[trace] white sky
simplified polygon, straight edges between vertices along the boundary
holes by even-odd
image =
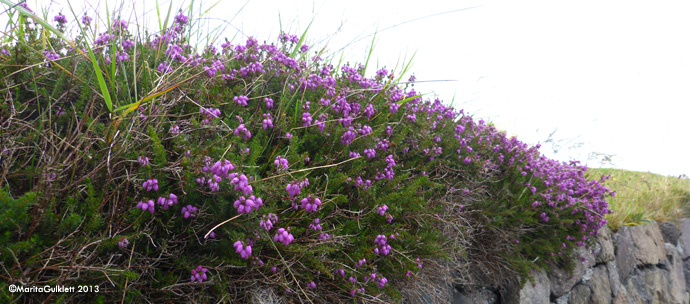
[[[318,44],[319,49],[326,45],[329,51],[336,52],[354,40],[364,38],[348,46],[344,58],[352,62],[364,62],[374,31],[379,29],[369,71],[373,73],[377,65],[391,68],[417,51],[411,69],[418,81],[455,80],[451,82],[420,82],[414,87],[418,92],[435,94],[448,103],[455,97],[454,106],[489,121],[530,144],[543,143],[552,131],[562,147],[558,153],[553,152],[550,145],[542,145],[542,154],[561,160],[578,159],[592,167],[600,167],[599,161],[586,159],[591,152],[614,154],[612,167],[671,175],[690,174],[690,21],[690,1],[560,1],[554,0],[490,1],[327,1],[276,0],[272,1],[223,0],[209,12],[210,25],[232,20],[223,37],[233,38],[238,30],[261,41],[274,41],[279,32],[279,13],[283,28],[299,36],[314,17],[307,39],[308,44]],[[138,5],[145,4],[150,18],[156,21],[155,1],[137,1]],[[173,0],[173,10],[188,9],[190,1]],[[125,1],[124,18],[130,13],[133,1]],[[49,14],[51,18],[61,9],[54,3]],[[159,0],[166,11],[171,0]],[[71,1],[74,8],[84,6],[82,1]],[[109,0],[110,9],[122,1]],[[33,9],[38,6],[36,0],[28,0]],[[203,3],[204,10],[215,2],[207,1]],[[234,42],[247,40],[240,33]],[[45,6],[51,2],[37,1]]]

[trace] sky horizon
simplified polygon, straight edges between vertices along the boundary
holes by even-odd
[[[653,3],[584,1],[568,3],[541,0],[511,1],[453,1],[422,5],[417,1],[378,2],[353,0],[346,3],[325,1],[274,0],[270,1],[222,1],[208,12],[208,31],[219,25],[227,27],[223,36],[237,43],[251,35],[260,41],[275,41],[281,28],[300,36],[311,22],[306,41],[317,49],[325,48],[338,59],[341,50],[345,51],[343,61],[365,62],[374,32],[376,37],[370,65],[391,68],[415,55],[410,70],[417,78],[415,89],[432,99],[436,96],[458,109],[464,109],[478,119],[484,119],[531,145],[542,143],[541,153],[549,157],[563,161],[577,159],[591,167],[600,167],[600,158],[587,160],[594,153],[613,155],[609,167],[675,176],[690,175],[690,162],[686,159],[690,146],[690,85],[690,20],[684,14],[690,11],[690,4],[682,1],[661,1]],[[121,13],[126,20],[147,20],[149,27],[157,28],[155,2],[140,1],[134,11],[132,1],[108,1],[111,12],[116,3],[123,4]],[[68,1],[29,1],[29,7],[50,5],[49,20],[62,9],[58,6]],[[190,1],[173,1],[172,10],[188,10]],[[79,15],[86,3],[71,1]],[[215,1],[202,2],[202,10],[208,9]],[[165,13],[171,1],[159,1]],[[93,4],[104,12],[104,0]],[[61,10],[73,21],[69,8]],[[546,142],[552,132],[554,142]]]

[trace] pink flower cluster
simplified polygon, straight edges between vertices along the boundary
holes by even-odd
[[[241,124],[235,129],[234,134],[241,137],[242,139],[246,140],[251,138],[252,136],[251,132],[246,128],[245,124]]]
[[[208,271],[208,269],[203,267],[200,264],[198,267],[192,270],[191,282],[195,282],[196,281],[200,283],[207,279],[207,275],[206,274]]]
[[[375,242],[379,247],[374,249],[374,251],[377,255],[382,254],[382,255],[386,255],[390,254],[391,246],[387,244],[386,236],[384,235],[378,235],[375,240]]]
[[[307,211],[308,212],[315,212],[317,209],[321,204],[321,200],[318,198],[312,197],[312,195],[309,195],[305,198],[304,198],[300,201],[301,205],[301,207]]]
[[[239,105],[243,106],[247,106],[248,105],[247,101],[249,100],[247,96],[241,95],[240,96],[236,96],[232,99]]]
[[[150,200],[146,202],[141,201],[137,204],[136,208],[140,209],[144,211],[148,211],[153,214],[155,211],[155,204],[153,200]]]
[[[280,156],[277,156],[274,162],[274,164],[278,167],[278,171],[280,172],[285,170],[289,168],[289,165],[288,160],[279,155]]]
[[[147,191],[151,191],[153,190],[158,191],[159,188],[157,179],[149,179],[142,184],[142,187],[146,189]]]
[[[247,259],[252,255],[252,249],[250,245],[244,246],[242,242],[240,241],[236,241],[233,245],[235,248],[237,253],[239,253],[242,258]]]
[[[384,216],[389,207],[388,206],[384,204],[384,205],[377,208],[378,210],[377,209],[378,214],[381,214],[379,215]]]
[[[251,185],[249,185],[249,181],[245,174],[238,175],[237,173],[231,173],[233,174],[229,174],[230,183],[231,185],[235,185],[234,190],[238,190],[242,192],[246,195],[250,195],[253,191],[253,189]]]
[[[261,220],[260,223],[260,227],[266,230],[267,231],[271,230],[273,227],[273,225],[277,223],[278,219],[277,215],[272,213],[267,214],[269,215],[263,215]]]
[[[176,195],[172,193],[170,193],[168,198],[160,197],[158,198],[157,203],[157,204],[162,206],[163,210],[166,210],[171,206],[175,204],[177,204],[178,200]]]
[[[253,195],[252,195],[248,198],[243,197],[245,196],[240,196],[240,198],[234,202],[234,206],[237,210],[239,214],[245,213],[249,213],[253,210],[251,209],[258,210],[259,206],[263,206],[263,202],[261,198],[257,198]]]
[[[294,197],[300,194],[302,189],[304,186],[308,186],[309,184],[308,178],[303,179],[305,180],[299,181],[296,180],[286,186],[286,189],[290,197],[294,199]]]
[[[181,211],[181,213],[184,217],[186,219],[190,217],[195,217],[197,214],[198,210],[199,209],[191,205],[186,205],[188,206],[183,207]]]
[[[290,231],[283,228],[279,228],[275,236],[274,237],[274,241],[277,242],[281,242],[286,246],[288,246],[293,240],[294,242],[294,237],[293,235],[288,232]]]

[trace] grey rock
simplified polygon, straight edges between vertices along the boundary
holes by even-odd
[[[668,221],[667,222],[663,222],[659,224],[660,231],[664,239],[665,243],[670,243],[674,245],[677,244],[679,236],[679,232],[677,227],[675,223]]]
[[[655,267],[651,267],[643,270],[636,270],[629,278],[626,282],[626,288],[628,292],[628,296],[633,303],[672,303],[672,301],[668,287],[670,283],[669,280],[668,272]]]
[[[612,298],[612,294],[610,285],[609,280],[609,276],[607,268],[605,265],[601,265],[594,268],[591,280],[587,285],[590,287],[591,293],[591,304],[607,304],[611,303]]]
[[[690,218],[680,219],[678,228],[679,232],[678,244],[681,248],[683,252],[681,256],[682,259],[685,260],[690,257]]]
[[[595,252],[596,264],[604,263],[615,260],[615,252],[611,230],[605,226],[599,230],[599,233],[596,238],[594,248]]]
[[[680,246],[682,250],[681,257],[685,261],[690,255],[690,219],[680,219],[680,228],[678,242],[679,248]]]
[[[572,293],[569,304],[586,304],[591,303],[591,291],[589,287],[585,285],[581,284],[577,284],[572,290]]]
[[[689,281],[690,283],[690,260],[687,260],[683,262],[683,271],[685,279],[687,287],[686,291],[690,292],[690,284],[687,284]]]
[[[570,298],[572,294],[573,293],[569,291],[569,292],[557,298],[555,301],[556,304],[566,304],[570,303]]]
[[[528,281],[525,284],[519,292],[519,304],[550,304],[550,296],[551,292],[550,287],[550,281],[544,269],[539,271],[532,272],[534,282]]]
[[[572,274],[566,269],[554,266],[549,270],[548,276],[551,283],[551,295],[557,298],[565,294],[582,279],[587,269],[593,267],[595,264],[595,259],[591,251],[584,248],[579,248],[575,250],[575,255],[584,258],[585,262],[577,262]]]
[[[633,271],[635,267],[634,249],[634,245],[632,237],[632,232],[630,228],[624,225],[618,232],[614,234],[615,252],[615,261],[621,281],[625,281]]]
[[[475,304],[475,302],[469,297],[459,292],[455,292],[453,296],[453,301],[452,299],[451,304]]]
[[[669,282],[670,280],[669,290],[672,303],[680,303],[687,304],[690,300],[687,293],[687,287],[683,270],[683,263],[675,246],[666,242],[665,247],[667,254],[668,262],[667,266],[669,273]]]
[[[497,294],[491,290],[487,288],[483,287],[471,291],[463,292],[455,292],[453,298],[452,304],[494,304],[498,303],[499,298]]]
[[[634,302],[628,297],[627,292],[625,293],[621,293],[613,299],[612,304],[634,304]]]
[[[622,293],[628,294],[621,282],[616,264],[613,260],[606,263],[607,271],[609,278],[609,283],[611,291],[613,297],[618,297]]]
[[[649,224],[632,227],[632,235],[635,245],[635,256],[638,266],[649,265],[653,265],[665,263],[667,259],[662,235],[656,222],[653,222]]]
[[[626,226],[622,227],[614,237],[616,246],[616,262],[621,278],[624,280],[631,274],[634,268],[649,265],[665,264],[667,261],[665,248],[659,227],[655,221],[650,224],[631,227]]]

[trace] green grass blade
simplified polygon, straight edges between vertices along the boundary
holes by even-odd
[[[14,8],[37,23],[41,25],[46,29],[54,34],[67,43],[73,48],[81,53],[81,50],[61,32],[52,26],[44,19],[39,17],[20,6],[13,7]],[[97,77],[100,89],[106,104],[106,105],[111,113],[112,111],[113,104],[101,70],[88,43],[87,45],[90,59]],[[12,6],[15,4],[7,0],[0,0],[4,5]]]
[[[290,55],[290,58],[295,58],[299,50],[299,49],[304,42],[305,39],[308,31],[310,27],[314,20],[313,18],[310,23],[305,30],[301,36],[301,37],[297,44],[293,50]]]
[[[377,28],[373,36],[373,37],[369,50],[366,61],[364,67],[362,75],[365,76],[366,74],[366,70],[370,59],[373,52],[376,36],[376,35],[378,31],[378,26],[377,24]]]
[[[412,96],[404,99],[398,102],[396,102],[400,105],[402,105],[406,103],[411,100],[421,97],[426,94],[420,94],[418,95]]]

